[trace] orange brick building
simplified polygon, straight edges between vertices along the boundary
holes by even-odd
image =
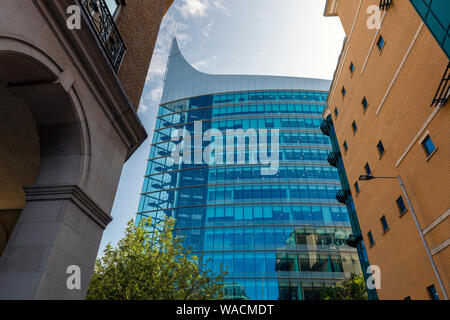
[[[450,112],[448,104],[448,88],[442,78],[450,61],[409,1],[382,1],[391,5],[380,7],[379,0],[327,0],[325,16],[339,16],[346,34],[346,38],[335,74],[324,114],[324,118],[332,118],[368,256],[370,263],[381,267],[381,287],[377,292],[380,299],[415,299],[446,298],[449,291],[450,261],[449,235],[450,231]],[[396,177],[401,176],[410,200],[411,208]],[[358,180],[361,175],[372,177],[393,177],[385,179]],[[372,28],[379,12],[379,28]],[[417,218],[420,231],[416,225],[413,212]]]

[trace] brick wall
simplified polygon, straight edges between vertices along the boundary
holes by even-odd
[[[397,162],[423,126],[434,110],[430,106],[448,63],[448,59],[427,28],[421,25],[422,20],[408,1],[394,1],[387,12],[379,32],[367,28],[368,6],[380,4],[378,0],[362,0],[360,10],[356,6],[360,1],[339,1],[338,13],[348,37],[328,101],[328,108],[332,115],[337,137],[341,148],[345,140],[349,148],[343,158],[370,263],[381,267],[382,284],[378,294],[381,299],[402,299],[409,296],[413,299],[430,299],[425,288],[434,283],[441,299],[443,296],[412,217],[410,208],[401,218],[395,200],[403,194],[399,184],[395,179],[387,180],[359,181],[360,192],[356,194],[354,184],[365,171],[364,166],[368,162],[374,176],[394,176],[401,175],[422,229],[426,228],[450,208],[450,141],[448,137],[449,102],[440,110],[420,135],[420,139],[428,132],[437,148],[436,152],[428,159],[418,138],[397,167]],[[432,250],[445,242],[449,235],[450,220],[448,217],[426,235],[428,246]],[[450,247],[446,247],[433,256],[445,287],[450,291],[449,258]],[[378,50],[376,42],[381,33],[386,43],[382,51]],[[390,229],[384,233],[379,219],[386,216]],[[376,147],[381,139],[386,153],[380,156]],[[369,248],[367,234],[370,230],[376,244]],[[364,96],[368,102],[367,110],[363,110],[362,103]],[[354,120],[359,129],[354,133],[351,126]],[[355,67],[353,74],[349,68],[351,62]],[[342,87],[346,88],[346,96],[341,95]],[[336,107],[339,112],[338,116],[333,115]],[[353,32],[351,27],[355,21]]]
[[[127,0],[125,5],[121,6],[116,22],[122,37],[127,47],[127,51],[119,72],[119,78],[132,103],[136,110],[138,108],[150,63],[161,22],[162,19],[172,0]]]

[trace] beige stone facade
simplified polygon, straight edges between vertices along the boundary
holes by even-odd
[[[352,193],[370,263],[381,268],[381,288],[378,292],[380,299],[430,299],[427,287],[434,285],[441,299],[446,298],[438,280],[440,276],[445,292],[450,292],[450,250],[449,246],[450,224],[449,214],[450,206],[450,111],[448,104],[430,107],[449,61],[408,0],[393,1],[387,11],[381,11],[381,29],[368,29],[367,22],[371,15],[367,11],[370,5],[379,6],[379,0],[328,0],[325,15],[339,17],[345,30],[346,39],[330,92],[325,117],[331,113]],[[433,269],[399,182],[395,179],[378,179],[367,181],[358,181],[359,175],[366,175],[365,164],[370,166],[371,174],[376,177],[394,177],[401,176],[438,272],[438,277]],[[437,148],[431,155],[427,155],[422,142],[429,136]],[[400,214],[396,201],[401,195],[407,208],[406,213]],[[390,228],[384,232],[380,219],[385,217]],[[381,140],[386,152],[380,155],[377,146]],[[386,42],[381,50],[378,46],[380,35]],[[368,232],[373,234],[374,244],[370,245]],[[364,97],[367,102],[367,107],[362,106]],[[344,142],[348,147],[348,151],[344,152]],[[359,186],[359,193],[355,188],[356,181]],[[353,122],[357,125],[356,131],[352,127]],[[354,71],[349,70],[353,63]],[[345,87],[345,96],[341,91]]]
[[[152,36],[146,39],[146,53],[135,52],[137,45],[133,32],[124,32],[124,41],[129,45],[123,65],[124,69],[115,70],[86,15],[81,15],[81,29],[69,29],[66,23],[68,16],[67,7],[84,1],[2,0],[0,4],[0,154],[0,299],[81,299],[85,297],[103,231],[111,219],[110,214],[124,163],[148,136],[136,113],[136,106],[132,102],[138,103],[159,26],[166,9],[163,1],[122,1],[124,8],[130,3],[135,11],[140,4],[142,11],[154,10],[151,19],[145,15],[138,21],[128,20],[130,30],[136,30],[136,24],[152,31]],[[67,284],[69,266],[79,266],[82,286],[71,290]],[[126,73],[134,68],[139,71],[133,77],[132,91]],[[154,2],[155,10],[148,4]]]

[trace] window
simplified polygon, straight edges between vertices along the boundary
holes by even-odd
[[[380,220],[382,225],[383,231],[384,233],[388,231],[389,230],[389,226],[387,222],[387,220],[385,216],[383,216]]]
[[[371,231],[369,231],[367,235],[369,240],[369,244],[371,248],[375,243],[373,236]]]
[[[372,175],[371,169],[368,163],[367,162],[365,166],[364,166],[366,174],[370,176]]]
[[[368,103],[366,97],[364,97],[362,101],[363,110],[366,111],[368,106]]]
[[[348,145],[346,141],[344,141],[343,146],[345,152],[349,151],[348,150]]]
[[[425,139],[421,143],[424,149],[427,156],[428,158],[436,149],[436,148],[430,136],[428,134]]]
[[[377,147],[380,157],[381,158],[385,152],[385,149],[381,140],[380,140],[378,144],[377,143]]]
[[[357,181],[356,183],[355,181],[354,186],[356,194],[358,194],[360,191],[359,185]]]
[[[339,113],[337,108],[334,109],[335,119],[337,119]]]
[[[355,67],[352,61],[349,68],[351,73],[353,74],[353,73],[355,69]]]
[[[344,86],[343,85],[341,92],[343,97],[345,97],[346,93],[346,90]]]
[[[355,134],[358,128],[355,121],[353,121],[352,126],[353,133]]]
[[[377,46],[380,52],[381,52],[385,45],[385,41],[383,37],[381,36],[383,35],[380,35],[377,42]]]
[[[403,215],[407,210],[407,209],[404,202],[402,197],[401,196],[396,200],[397,204],[400,214],[401,215]]]
[[[430,285],[432,286],[427,287],[427,290],[431,300],[440,300],[436,289],[434,285]]]

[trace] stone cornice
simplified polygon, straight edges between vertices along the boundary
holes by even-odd
[[[26,201],[45,201],[66,200],[70,200],[75,204],[86,214],[104,229],[113,219],[93,201],[91,197],[84,192],[79,186],[73,185],[57,185],[51,186],[44,185],[42,186],[25,186],[24,189],[26,196]]]
[[[147,137],[147,133],[127,95],[118,77],[103,50],[90,25],[84,17],[84,11],[80,10],[83,16],[81,30],[71,30],[67,28],[66,23],[67,16],[66,11],[70,5],[78,4],[78,0],[66,0],[52,1],[34,0],[37,6],[46,17],[49,23],[59,37],[58,39],[72,60],[77,70],[86,81],[88,86],[126,145],[128,149],[126,160],[128,159]]]

